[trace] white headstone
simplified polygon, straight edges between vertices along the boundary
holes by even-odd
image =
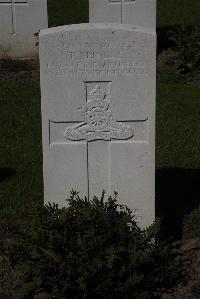
[[[48,28],[47,9],[47,0],[0,0],[0,56],[8,56],[14,58],[32,58],[38,55],[38,47],[36,47],[37,40],[34,34],[38,32],[41,28],[42,29]]]
[[[149,27],[155,29],[156,27],[156,0],[89,0],[89,18],[91,23],[99,23],[103,22],[112,23],[131,24],[144,27]]]
[[[55,202],[62,206],[66,205],[66,199],[71,189],[78,190],[82,196],[87,195],[91,198],[95,195],[100,197],[103,190],[112,195],[115,190],[119,193],[119,200],[137,213],[140,225],[145,226],[151,224],[154,218],[154,195],[155,161],[154,157],[155,137],[155,95],[156,65],[156,37],[154,31],[126,25],[86,24],[80,24],[43,30],[40,35],[41,92],[42,100],[43,144],[44,174],[44,188],[45,202]]]

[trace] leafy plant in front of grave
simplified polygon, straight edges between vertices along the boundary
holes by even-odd
[[[13,295],[13,299],[38,298],[78,298],[92,298],[134,298],[139,299],[156,298],[154,291],[162,287],[168,287],[175,283],[180,273],[178,265],[174,264],[174,257],[170,255],[167,247],[161,246],[153,241],[157,227],[152,226],[145,230],[141,230],[136,224],[134,216],[128,208],[118,204],[116,199],[117,193],[113,198],[109,197],[106,202],[103,192],[101,199],[95,197],[91,200],[80,198],[77,192],[72,191],[68,202],[70,207],[61,209],[55,204],[40,209],[29,225],[19,229],[20,248],[22,256],[15,254],[15,250],[19,253],[16,246],[6,253],[15,267],[23,273],[23,278]],[[21,244],[24,239],[24,249]]]

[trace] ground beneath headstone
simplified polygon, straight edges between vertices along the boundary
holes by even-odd
[[[198,238],[187,239],[180,241],[180,245],[181,245],[179,254],[178,258],[181,259],[182,264],[185,277],[185,280],[180,283],[179,283],[177,287],[161,295],[161,299],[199,299],[200,297],[200,237]]]
[[[22,81],[39,81],[40,77],[39,65],[39,61],[37,60],[17,60],[7,59],[3,59],[1,60],[0,61],[0,80],[3,81],[9,80]]]

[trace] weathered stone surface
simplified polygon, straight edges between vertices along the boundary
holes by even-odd
[[[44,169],[44,188],[45,202],[56,202],[61,206],[66,204],[65,199],[71,189],[79,190],[81,195],[100,196],[104,188],[109,195],[115,191],[119,192],[119,200],[133,210],[138,215],[138,223],[142,226],[150,225],[154,218],[155,160],[154,156],[155,138],[155,86],[156,74],[155,70],[156,48],[156,37],[154,31],[126,25],[80,24],[43,30],[40,35],[41,94],[42,98],[43,145]]]
[[[0,57],[4,57],[8,56],[14,58],[33,58],[38,56],[37,37],[33,35],[38,32],[42,29],[48,28],[47,9],[47,0],[0,0]]]
[[[133,24],[133,25],[147,27],[155,29],[156,27],[156,0],[89,0],[89,17],[91,23],[98,23],[105,22],[110,23]]]

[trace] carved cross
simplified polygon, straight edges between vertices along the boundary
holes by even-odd
[[[125,24],[125,5],[132,3],[133,3],[137,0],[109,0],[111,4],[120,4],[121,6],[121,24]]]
[[[12,30],[12,34],[16,34],[16,14],[15,10],[17,5],[24,5],[22,4],[26,5],[28,4],[28,0],[0,0],[0,4],[7,5],[9,5],[11,9],[11,16]]]
[[[49,121],[49,146],[68,144],[73,142],[82,143],[86,143],[87,149],[87,167],[88,197],[92,197],[99,192],[101,192],[103,188],[109,191],[111,186],[110,176],[111,144],[114,142],[128,143],[147,139],[146,138],[146,131],[147,119],[141,120],[115,120],[110,102],[110,91],[112,82],[85,82],[86,92],[86,106],[84,109],[85,121],[65,121],[61,122]],[[102,189],[99,191],[97,185],[97,179],[98,181],[98,186]]]

